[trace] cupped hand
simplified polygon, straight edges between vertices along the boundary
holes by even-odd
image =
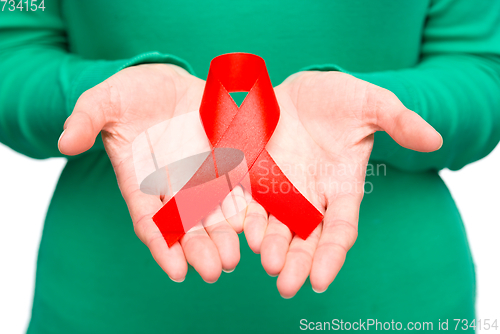
[[[264,210],[256,206],[253,214],[247,216],[244,227],[248,243],[255,252],[260,252],[263,266],[269,275],[278,276],[277,287],[282,297],[289,298],[294,296],[309,276],[312,287],[316,292],[324,292],[335,278],[344,263],[348,251],[353,245],[358,235],[358,217],[360,204],[363,197],[366,170],[373,144],[374,132],[385,131],[401,146],[417,151],[428,152],[439,149],[442,143],[442,137],[417,114],[407,109],[392,92],[341,72],[301,72],[291,76],[275,89],[281,110],[280,121],[267,148],[273,158],[291,181],[324,215],[324,220],[305,241],[294,234],[271,214],[267,223]]]
[[[140,189],[134,167],[132,144],[137,136],[153,126],[171,118],[199,108],[205,82],[191,75],[181,68],[174,65],[158,64],[149,64],[126,68],[81,95],[71,115],[65,123],[65,129],[59,141],[59,148],[62,153],[68,155],[77,155],[90,149],[101,132],[104,146],[115,171],[119,187],[128,207],[136,234],[150,250],[155,260],[173,281],[184,281],[189,263],[196,269],[206,282],[215,282],[221,274],[221,270],[232,271],[240,260],[238,232],[242,230],[243,219],[224,219],[224,202],[199,224],[206,228],[199,228],[187,233],[181,240],[169,248],[159,230],[151,218],[169,198],[143,193]]]

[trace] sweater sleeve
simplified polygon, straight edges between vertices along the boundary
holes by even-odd
[[[368,73],[356,73],[344,71],[359,78],[390,90],[397,95],[406,107],[416,112],[442,134],[444,142],[442,148],[434,153],[419,153],[401,147],[384,132],[376,133],[374,146],[371,158],[408,171],[420,171],[446,168],[457,170],[470,163],[485,157],[496,145],[500,139],[500,1],[482,0],[473,1],[465,0],[433,0],[430,5],[424,30],[421,51],[421,59],[415,67],[399,70]],[[307,70],[345,70],[335,65],[326,64],[310,66]]]
[[[184,61],[174,56],[152,52],[140,54],[130,59],[112,60],[87,60],[68,52],[65,27],[59,11],[59,0],[45,0],[45,10],[29,11],[9,11],[7,7],[0,15],[0,142],[25,155],[38,159],[61,156],[57,146],[58,138],[62,131],[64,122],[71,113],[78,98],[83,92],[101,82],[117,72],[129,66],[145,63],[171,63],[182,67],[192,74],[192,68]],[[92,150],[102,149],[102,140],[97,140]]]

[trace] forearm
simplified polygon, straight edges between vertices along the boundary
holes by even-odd
[[[96,85],[122,69],[137,64],[158,62],[175,64],[182,67],[191,72],[189,65],[183,61],[170,55],[162,55],[155,52],[142,54],[131,59],[119,60],[107,60],[91,61],[82,59],[58,49],[47,47],[24,47],[0,52],[0,125],[0,141],[18,152],[34,158],[44,158],[62,156],[58,150],[57,143],[66,119],[71,113],[78,98],[84,91]],[[91,150],[103,149],[102,142],[98,139]]]
[[[72,59],[72,57],[57,49],[36,48],[17,48],[0,52],[0,141],[15,150],[34,158],[42,158],[60,156],[57,147],[57,140],[62,130],[64,121],[68,115],[66,99],[68,87],[64,85],[65,76],[72,76],[71,72],[77,73],[87,64]]]
[[[432,57],[424,61],[414,68],[396,71],[362,74],[355,74],[357,77],[393,91],[408,108],[418,113],[442,135],[444,143],[440,150],[430,153],[422,153],[409,150],[399,146],[385,133],[377,133],[371,159],[380,160],[401,169],[413,171],[448,168],[455,170],[484,157],[493,150],[500,138],[500,57],[496,56],[490,58],[461,54]]]
[[[383,162],[403,170],[414,171],[448,168],[456,170],[487,155],[496,145],[500,139],[500,77],[500,56],[487,57],[458,54],[429,57],[415,67],[401,70],[366,73],[355,73],[347,71],[336,65],[322,65],[310,66],[304,70],[343,71],[356,77],[392,91],[403,103],[408,108],[416,112],[437,130],[443,137],[443,147],[436,152],[424,153],[414,151],[401,147],[384,132],[377,132],[371,159]]]

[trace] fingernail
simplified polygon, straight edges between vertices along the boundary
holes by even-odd
[[[441,138],[441,144],[439,148],[438,149],[438,150],[442,148],[441,147],[443,146],[444,141],[442,136],[440,135],[442,134],[439,134]]]
[[[234,268],[231,270],[226,270],[222,269],[223,272],[227,273],[231,273],[236,269]]]
[[[289,297],[286,297],[282,295],[280,295],[283,299],[287,299],[287,300],[292,298],[294,296]]]
[[[68,122],[68,121],[71,116],[69,116],[65,121],[64,126],[63,124],[63,129],[66,130]]]
[[[177,283],[181,283],[185,280],[185,276],[182,280],[176,280],[170,277],[169,277],[172,281]]]
[[[320,291],[316,290],[313,286],[312,289],[314,292],[319,294],[325,292],[326,290],[326,289],[322,291]]]
[[[59,151],[61,151],[60,146],[60,142],[62,138],[65,133],[66,130],[64,130],[61,134],[58,140],[58,147]]]

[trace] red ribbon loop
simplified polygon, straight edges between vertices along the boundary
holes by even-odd
[[[200,116],[207,136],[212,146],[212,155],[208,157],[188,183],[152,217],[170,247],[186,232],[215,208],[246,175],[244,169],[236,168],[232,171],[223,170],[228,161],[234,160],[227,152],[235,152],[221,148],[232,148],[243,152],[248,168],[251,184],[252,197],[272,214],[301,238],[306,239],[324,217],[291,183],[274,161],[265,148],[277,125],[280,113],[278,103],[263,59],[255,55],[243,53],[234,53],[218,56],[212,60],[200,109]],[[229,94],[233,92],[249,92],[239,109]],[[180,215],[178,205],[181,199],[193,206],[189,215]],[[219,174],[226,174],[225,183],[219,181]],[[189,191],[196,184],[196,191]]]

